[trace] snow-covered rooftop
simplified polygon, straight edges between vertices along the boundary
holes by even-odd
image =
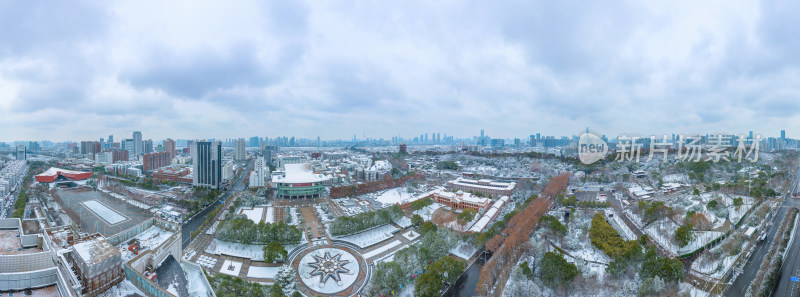
[[[285,174],[281,176],[273,176],[273,182],[284,183],[309,183],[326,181],[330,178],[323,174],[317,174],[313,172],[311,163],[301,163],[297,164],[285,164]]]

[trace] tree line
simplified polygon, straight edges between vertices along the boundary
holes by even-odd
[[[378,210],[371,212],[366,212],[357,214],[351,217],[345,216],[341,216],[335,219],[331,224],[329,228],[332,235],[339,236],[352,234],[374,227],[390,223],[394,220],[399,218],[404,215],[399,205],[394,205],[388,208]]]
[[[287,225],[283,222],[279,222],[275,224],[261,222],[257,224],[244,215],[238,214],[228,214],[225,220],[221,221],[217,227],[216,236],[219,240],[249,244],[253,244],[264,245],[274,241],[285,245],[298,243],[302,238],[302,231],[294,226]]]

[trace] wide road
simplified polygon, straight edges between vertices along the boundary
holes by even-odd
[[[216,207],[219,201],[226,201],[233,193],[240,192],[245,190],[245,185],[243,184],[243,180],[246,176],[249,177],[248,173],[252,162],[248,161],[243,171],[243,173],[238,176],[233,184],[226,192],[222,194],[216,202],[212,203],[188,221],[182,225],[182,240],[183,238],[182,248],[186,248],[191,242],[191,233],[198,229],[202,224],[206,218]]]
[[[800,206],[800,202],[796,201],[789,195],[797,188],[800,177],[800,169],[799,167],[789,188],[789,192],[784,195],[784,200],[773,217],[764,243],[758,244],[754,253],[747,262],[744,267],[743,272],[734,281],[731,287],[725,292],[725,296],[743,296],[754,279],[760,268],[766,254],[769,250],[775,234],[787,212],[790,207],[796,207]],[[788,254],[789,260],[793,258],[797,261],[797,254],[800,248],[799,241],[795,240]],[[789,284],[783,284],[789,282],[789,276],[780,278],[778,289],[781,289],[781,283],[784,287]],[[787,295],[775,294],[775,296],[798,296],[796,290],[793,295]],[[784,264],[784,270],[788,269]]]
[[[774,295],[779,297],[784,296],[800,296],[800,291],[799,282],[790,281],[792,277],[800,277],[800,256],[797,255],[800,253],[800,239],[797,232],[798,228],[797,223],[792,231],[794,234],[794,238],[791,244],[788,248],[786,254]],[[800,169],[799,169],[794,181],[793,187],[790,187],[790,192],[793,193],[797,192],[800,185]],[[800,207],[800,199],[793,198],[787,194],[786,202],[783,203],[796,207]]]

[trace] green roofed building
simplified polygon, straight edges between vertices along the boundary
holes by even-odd
[[[272,182],[277,186],[277,197],[284,199],[311,199],[321,197],[324,192],[324,184],[331,178],[323,174],[318,174],[313,172],[312,167],[310,163],[301,163],[297,164],[284,164],[285,169],[282,175],[273,175]]]

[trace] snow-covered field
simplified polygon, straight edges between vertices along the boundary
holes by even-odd
[[[256,208],[249,208],[251,209],[240,208],[237,212],[238,214],[242,214],[246,216],[249,219],[256,223],[259,223],[262,219],[264,208],[258,207]]]
[[[466,243],[462,244],[462,245],[455,247],[449,251],[452,254],[460,258],[467,260],[473,256],[477,251],[477,249],[474,245]]]
[[[692,232],[693,238],[685,247],[679,247],[673,238],[674,233],[678,226],[668,219],[664,219],[655,222],[649,225],[645,230],[648,235],[659,243],[663,247],[667,249],[671,252],[677,255],[687,253],[695,250],[712,241],[722,235],[722,232],[712,231],[698,231]]]
[[[346,241],[350,242],[357,245],[362,248],[365,248],[376,244],[389,239],[392,238],[394,232],[398,231],[399,229],[389,224],[387,224],[358,233],[351,235],[339,237],[333,237],[334,239]]]
[[[721,259],[711,259],[714,258],[711,254],[707,253],[694,261],[691,268],[701,273],[703,273],[715,278],[720,278],[733,264],[739,255],[725,255],[725,257]]]
[[[275,276],[280,268],[281,267],[264,267],[250,266],[247,275],[247,277],[251,278],[255,278],[274,279]]]
[[[407,228],[411,226],[412,224],[411,219],[405,216],[402,216],[400,219],[393,221],[394,223],[403,228]]]
[[[90,200],[81,202],[85,207],[100,217],[109,224],[112,225],[125,221],[127,218],[121,214],[111,209],[100,202],[95,200]]]
[[[407,191],[407,187],[400,187],[396,188],[389,189],[378,195],[375,199],[379,202],[386,204],[390,204],[403,203],[408,200],[409,200],[415,196],[414,194]]]
[[[438,203],[434,203],[432,204],[414,212],[413,214],[417,214],[421,216],[423,220],[428,221],[432,219],[432,216],[434,212],[438,209],[442,207],[444,207],[444,205]]]
[[[398,240],[396,240],[369,252],[363,254],[363,258],[367,259],[375,256],[379,254],[387,251],[403,243]]]
[[[248,258],[257,261],[263,261],[263,245],[257,245],[236,243],[219,240],[215,238],[209,245],[205,251],[210,254],[222,255],[223,254],[237,257]],[[288,245],[284,247],[289,252],[297,246]]]

